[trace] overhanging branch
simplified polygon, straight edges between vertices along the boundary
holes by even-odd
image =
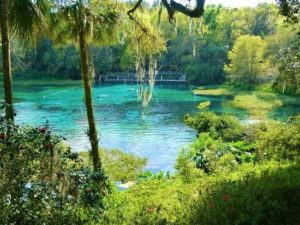
[[[162,0],[162,2],[168,13],[170,23],[171,22],[173,21],[175,12],[180,12],[190,17],[197,18],[201,17],[202,16],[204,12],[204,8],[205,0],[196,0],[196,4],[194,8],[192,9],[188,8],[188,7],[174,1],[175,0],[170,0],[170,4],[168,1],[169,0]],[[134,6],[133,8],[128,11],[128,14],[131,19],[133,19],[132,15],[137,9],[141,4],[143,0],[138,0],[138,1]]]
[[[170,5],[170,6],[173,11],[177,11],[182,13],[190,17],[197,18],[201,17],[202,16],[204,12],[204,8],[205,0],[196,0],[196,4],[195,8],[191,9],[183,5],[172,0],[171,0]]]
[[[136,11],[138,7],[140,7],[141,4],[143,0],[138,0],[138,1],[134,6],[134,7],[127,12],[127,13],[129,17],[129,18],[133,20],[133,18],[132,14]]]

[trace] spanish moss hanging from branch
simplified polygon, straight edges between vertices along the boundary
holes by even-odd
[[[166,50],[165,41],[162,36],[157,29],[153,28],[150,22],[150,16],[143,14],[144,15],[137,14],[137,18],[140,24],[132,24],[134,27],[130,30],[134,32],[129,33],[129,41],[130,43],[127,50],[133,58],[135,62],[136,75],[136,79],[138,86],[137,94],[138,96],[138,100],[142,102],[143,107],[146,108],[149,104],[151,100],[155,84],[155,79],[157,72],[157,62],[156,58],[160,55],[159,54]]]
[[[154,88],[155,84],[155,81],[157,73],[157,63],[156,58],[152,55],[151,54],[148,58],[148,69],[147,78],[145,79],[145,83],[144,81],[139,84],[139,93],[141,97],[143,107],[146,108],[149,104],[152,98]]]

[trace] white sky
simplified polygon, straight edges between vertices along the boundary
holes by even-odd
[[[275,0],[206,0],[206,5],[211,4],[222,4],[223,6],[230,7],[239,7],[248,6],[253,7],[257,6],[258,3],[266,2],[271,3],[275,3]]]

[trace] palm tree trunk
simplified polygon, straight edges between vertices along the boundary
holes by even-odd
[[[89,133],[88,131],[89,138],[91,143],[92,151],[91,150],[92,155],[94,170],[97,171],[101,170],[101,163],[99,155],[98,142],[97,133],[93,109],[92,97],[92,93],[90,79],[89,69],[88,52],[88,48],[83,32],[81,32],[80,35],[80,48],[81,64],[82,76],[85,94],[85,101],[89,126]]]
[[[3,62],[3,75],[5,101],[6,105],[6,119],[11,121],[12,123],[14,120],[13,100],[12,87],[12,83],[11,64],[10,49],[9,28],[8,7],[8,0],[1,0],[1,8],[0,12],[1,12],[0,18],[1,24],[2,46]]]

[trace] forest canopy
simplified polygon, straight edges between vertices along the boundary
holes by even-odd
[[[261,50],[259,62],[264,62],[264,70],[256,71],[255,76],[261,79],[254,79],[249,83],[272,78],[275,88],[282,90],[282,86],[291,93],[295,93],[298,88],[289,82],[291,76],[297,76],[298,64],[291,62],[289,73],[284,72],[281,66],[287,58],[294,59],[299,53],[299,47],[295,42],[290,49],[288,45],[289,41],[297,42],[299,27],[297,23],[289,25],[285,24],[285,17],[278,16],[278,9],[277,5],[263,3],[254,8],[230,8],[214,5],[205,6],[205,14],[200,18],[190,18],[181,13],[177,13],[171,24],[169,20],[169,14],[161,5],[155,2],[151,7],[143,3],[143,9],[137,7],[132,15],[136,21],[128,21],[124,24],[124,28],[117,28],[117,38],[113,45],[99,47],[95,45],[90,45],[91,58],[95,71],[95,80],[102,76],[117,73],[127,73],[135,71],[135,57],[130,38],[131,32],[128,33],[128,28],[139,27],[146,21],[166,39],[166,50],[159,54],[157,58],[157,67],[158,71],[180,72],[186,74],[187,79],[190,84],[215,84],[226,80],[230,74],[229,70],[224,70],[225,65],[231,65],[230,54],[239,37],[243,35],[249,35],[255,38],[261,38],[267,47]],[[36,43],[34,47],[24,48],[20,42],[15,39],[13,41],[12,62],[16,77],[35,77],[46,76],[54,78],[69,79],[80,79],[80,65],[76,47],[71,44],[58,47],[50,40],[46,38]],[[298,18],[297,1],[280,1],[279,6],[281,13],[289,18]],[[281,44],[276,46],[274,39],[280,39]],[[282,62],[275,65],[267,62],[274,62],[274,60]],[[127,6],[128,11],[133,8],[133,4]],[[144,17],[138,17],[142,9]],[[282,85],[283,79],[286,84]]]

